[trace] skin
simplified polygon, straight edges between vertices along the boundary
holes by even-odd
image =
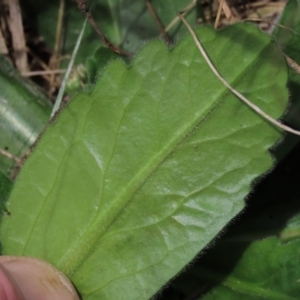
[[[0,256],[0,300],[41,300],[39,299],[47,300],[78,300],[80,299],[70,281],[59,271],[47,262],[34,258],[24,257]]]

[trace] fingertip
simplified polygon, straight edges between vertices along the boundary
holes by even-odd
[[[5,267],[0,264],[0,299],[3,300],[25,300],[18,286],[7,270],[6,271]]]
[[[47,262],[39,259],[27,257],[2,257],[0,259],[0,265],[2,272],[2,276],[0,273],[0,285],[2,284],[0,291],[3,295],[0,294],[0,300],[48,300],[80,300],[71,282],[58,270]]]

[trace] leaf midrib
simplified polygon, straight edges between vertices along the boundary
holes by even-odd
[[[195,115],[194,120],[184,127],[181,131],[177,131],[177,135],[168,143],[154,156],[149,160],[145,167],[141,169],[123,190],[112,202],[113,203],[108,210],[104,214],[100,214],[79,238],[75,241],[73,245],[60,260],[56,266],[61,270],[70,278],[72,277],[82,264],[93,251],[107,230],[119,216],[125,207],[129,203],[133,196],[143,185],[146,181],[155,171],[169,156],[199,125],[214,110],[225,97],[226,95],[232,93],[224,85],[222,91],[216,98],[215,102],[203,110],[197,115]],[[232,82],[231,85],[235,85],[259,57],[260,53],[270,44],[266,44],[254,58]],[[199,54],[198,49],[196,49],[195,53]],[[204,60],[202,64],[207,64]]]

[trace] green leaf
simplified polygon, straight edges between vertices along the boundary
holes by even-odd
[[[101,30],[112,43],[134,53],[148,40],[158,36],[161,33],[158,26],[146,7],[145,1],[121,0],[90,0],[86,2],[90,8],[94,2],[94,4],[91,11],[94,19]],[[21,4],[28,17],[28,21],[32,23],[32,26],[36,27],[47,43],[53,50],[56,32],[52,25],[57,23],[59,0],[48,1],[40,0],[21,0]],[[66,4],[63,31],[64,40],[62,54],[67,55],[71,53],[75,45],[78,34],[85,17],[79,10],[75,2],[68,0]],[[188,0],[165,1],[157,0],[152,3],[160,18],[165,26],[187,5],[191,2]],[[84,46],[80,48],[76,58],[76,62],[82,63],[87,57],[92,56],[94,52],[99,46],[103,46],[102,42],[90,24],[87,25],[82,43]],[[177,41],[178,37],[187,31],[179,21],[172,29],[170,33],[172,37]],[[196,26],[196,15],[193,10],[188,16],[188,20]],[[67,62],[62,62],[63,66]]]
[[[299,299],[300,284],[299,279],[299,274],[300,262],[297,255],[300,244],[300,240],[283,245],[277,237],[271,237],[261,241],[253,242],[250,246],[245,242],[238,241],[224,242],[222,246],[222,251],[225,251],[233,256],[241,255],[241,258],[230,274],[226,278],[220,270],[228,268],[231,262],[228,265],[228,260],[221,259],[214,253],[215,265],[218,265],[218,269],[212,270],[200,266],[193,269],[193,274],[200,278],[204,278],[218,282],[221,280],[220,284],[207,295],[199,298],[208,300],[213,299],[233,299],[258,300],[262,299],[279,300],[294,300]],[[244,247],[247,250],[243,251]]]
[[[273,36],[283,53],[300,65],[300,51],[299,53],[300,45],[300,4],[298,0],[289,0],[284,9],[279,23],[285,27],[285,28],[277,26],[274,31]],[[299,96],[300,92],[300,75],[290,68],[289,73],[288,88],[290,92],[290,103],[288,113],[284,118],[286,123],[295,128],[300,128],[300,121],[299,117],[300,111],[300,100]],[[293,135],[289,135],[285,138],[285,142],[278,148],[278,153],[280,153],[279,160],[286,156],[289,151],[294,148],[296,144],[300,141],[298,136]]]
[[[21,0],[21,4],[25,15],[26,15],[31,26],[38,29],[40,34],[52,50],[55,42],[57,18],[58,18],[59,2],[58,0],[49,1],[37,0]],[[64,40],[62,44],[61,55],[71,55],[75,46],[79,31],[81,31],[85,16],[78,8],[75,1],[66,0],[65,3],[65,9],[63,26],[62,31]],[[101,29],[112,42],[118,44],[121,38],[116,30],[114,21],[112,18],[112,13],[108,5],[96,0],[96,3],[99,2],[92,11],[94,17]],[[84,46],[80,47],[76,59],[76,63],[81,63],[85,61],[87,57],[91,56],[94,52],[102,43],[95,31],[89,23],[86,27],[82,42]],[[68,61],[63,60],[61,66],[68,66]],[[94,1],[89,1],[89,4]]]
[[[300,57],[298,49],[299,49],[300,37],[299,35],[300,31],[300,6],[298,0],[289,0],[287,3],[283,12],[279,23],[287,28],[279,27],[278,25],[275,29],[273,34],[278,44],[283,51],[290,57],[294,60],[299,61]]]
[[[51,103],[41,91],[32,83],[22,77],[4,57],[0,57],[0,137],[0,148],[4,149],[15,156],[20,157],[25,154],[28,149],[34,142],[46,124],[49,119],[51,111]],[[13,168],[15,162],[0,154],[0,171],[9,176],[14,172]]]
[[[153,17],[147,8],[144,1],[123,0],[121,5],[119,7],[119,17],[120,15],[119,23],[121,27],[123,35],[122,44],[126,50],[134,52],[138,49],[148,40],[157,37],[161,34],[161,31]],[[178,14],[181,11],[192,1],[189,0],[155,0],[150,2],[163,25],[165,29],[169,24]],[[175,43],[187,30],[181,22],[177,22],[168,33]],[[187,20],[193,25],[198,25],[195,9],[193,9],[187,16]]]
[[[111,62],[91,92],[78,94],[61,114],[56,122],[47,129],[39,144],[22,169],[7,205],[11,215],[4,218],[0,230],[5,254],[34,256],[48,260],[69,276],[84,299],[126,299],[148,299],[202,250],[244,206],[244,199],[250,190],[252,180],[272,166],[273,160],[266,150],[280,138],[280,132],[248,108],[216,79],[197,49],[191,37],[187,36],[170,51],[161,41],[152,41],[138,53],[129,68],[121,61]],[[228,82],[275,118],[281,117],[287,102],[288,93],[285,87],[287,76],[285,61],[270,38],[253,25],[237,24],[218,32],[207,26],[200,27],[197,32],[215,65]]]

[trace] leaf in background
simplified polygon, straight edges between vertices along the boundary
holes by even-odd
[[[273,160],[266,150],[280,138],[280,133],[237,99],[215,77],[199,53],[190,35],[170,50],[160,41],[152,41],[135,57],[130,68],[120,61],[115,61],[108,66],[91,93],[82,93],[73,99],[54,124],[48,128],[36,149],[22,169],[7,206],[12,215],[4,218],[0,230],[5,254],[34,256],[48,260],[69,276],[84,299],[127,299],[148,299],[202,250],[244,206],[244,197],[248,194],[252,180],[271,167]],[[237,24],[218,32],[204,26],[197,31],[215,65],[228,82],[275,118],[282,114],[287,103],[288,93],[285,87],[287,76],[285,61],[270,38],[253,25]]]
[[[31,0],[20,0],[22,8],[29,24],[38,31],[45,40],[45,41],[53,50],[55,41],[56,29],[56,25],[58,16],[59,0],[48,1],[40,0],[41,1]],[[75,46],[78,36],[85,18],[84,14],[79,11],[75,1],[66,0],[65,15],[64,14],[63,34],[64,40],[61,55],[71,55]],[[114,43],[120,43],[120,38],[116,30],[120,29],[114,27],[114,21],[108,4],[99,1],[99,4],[94,7],[93,14],[95,20],[99,20],[99,26],[111,40]],[[101,41],[92,27],[88,24],[86,27],[82,43],[84,46],[80,47],[76,59],[76,63],[83,63],[88,57],[93,55],[94,51],[101,45]],[[68,61],[64,60],[61,64],[63,66],[68,66]]]
[[[0,137],[0,148],[4,149],[18,157],[23,156],[39,135],[48,121],[51,113],[51,104],[42,92],[33,84],[19,75],[19,74],[13,67],[4,57],[0,57]],[[0,170],[9,176],[13,173],[12,167],[16,163],[12,160],[0,155]]]
[[[95,3],[92,10],[92,14],[99,27],[108,39],[113,43],[117,45],[122,44],[124,49],[134,53],[148,40],[158,36],[160,34],[160,30],[145,5],[145,1],[127,0],[108,0],[104,1],[96,0],[88,0],[89,8],[94,1]],[[37,28],[45,40],[47,44],[53,48],[55,37],[55,31],[52,24],[56,24],[59,4],[59,0],[51,1],[22,0],[24,12],[29,16],[28,20],[34,28]],[[85,17],[79,10],[75,2],[68,0],[66,4],[64,27],[63,29],[65,38],[63,52],[62,54],[68,54],[72,53],[78,34],[81,29],[81,25]],[[159,1],[155,0],[153,4],[165,26],[190,2],[190,0],[164,1]],[[75,62],[83,63],[89,56],[92,56],[94,52],[99,46],[103,45],[93,28],[88,23],[83,39],[83,47],[80,48]],[[173,38],[178,39],[179,34],[187,32],[183,25],[177,25],[171,32]],[[196,17],[194,12],[191,12],[188,19],[192,24],[196,24]]]
[[[220,247],[211,250],[205,257],[206,265],[214,265],[215,269],[205,267],[205,265],[198,265],[193,267],[192,271],[188,271],[194,278],[198,278],[198,288],[201,281],[204,287],[208,280],[218,284],[206,296],[196,298],[205,300],[234,299],[257,300],[264,299],[277,300],[295,300],[299,299],[300,283],[299,281],[300,277],[299,273],[300,263],[298,254],[300,245],[300,240],[283,245],[277,237],[271,237],[264,240],[254,242],[249,246],[247,242],[235,241],[224,241]],[[232,258],[241,257],[236,265],[232,265]],[[227,259],[223,259],[224,257],[223,252],[220,252],[221,248],[227,255]],[[226,273],[233,266],[233,270],[227,276]],[[188,287],[183,287],[183,289],[188,289],[192,286],[190,283]]]
[[[300,45],[300,5],[298,0],[289,0],[287,3],[283,12],[279,23],[291,30],[277,26],[276,25],[273,36],[281,49],[286,55],[300,65],[300,51],[299,53]],[[300,75],[295,72],[294,70],[290,69],[289,73],[288,88],[290,92],[290,105],[288,110],[288,114],[284,115],[284,120],[292,127],[300,129],[300,117],[299,119],[300,111]],[[288,134],[284,142],[277,150],[279,161],[291,151],[300,140],[298,136]]]
[[[300,12],[300,8],[299,1],[295,0],[289,0],[286,5],[281,17],[279,24],[283,25],[291,30],[277,26],[275,28],[273,35],[275,38],[277,43],[280,47],[284,53],[299,63],[300,57],[299,50],[300,36],[296,34],[292,30],[293,30],[300,34],[300,18],[299,20]]]
[[[145,1],[123,0],[120,6],[120,25],[122,30],[123,36],[122,44],[126,50],[133,52],[137,51],[147,40],[157,37],[161,34],[161,31],[145,5]],[[177,15],[181,11],[192,1],[188,0],[155,0],[151,2],[164,27],[166,27]],[[188,31],[180,21],[169,32],[170,37],[176,42],[180,37]],[[197,25],[195,9],[188,14],[187,19],[192,25]]]

